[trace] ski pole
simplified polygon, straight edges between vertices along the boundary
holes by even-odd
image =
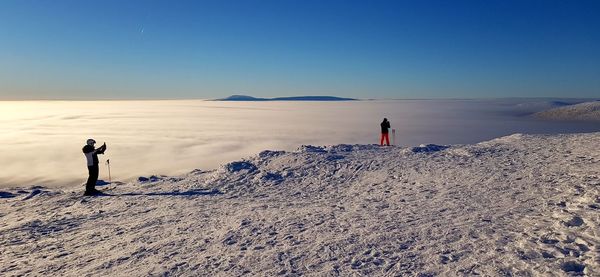
[[[108,168],[109,178],[109,183],[113,182],[111,180],[110,162],[110,161],[108,158],[106,162]]]
[[[392,129],[392,143],[393,141],[392,145],[396,145],[396,136],[395,129]]]

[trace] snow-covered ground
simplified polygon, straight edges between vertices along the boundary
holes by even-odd
[[[592,102],[587,102],[559,107],[535,113],[533,116],[537,118],[551,120],[569,120],[573,121],[577,120],[582,121],[600,121],[600,101],[590,101]]]
[[[265,151],[247,160],[230,163],[212,171],[197,170],[180,177],[156,177],[140,182],[103,186],[112,195],[93,198],[80,196],[83,191],[40,188],[6,189],[0,193],[0,275],[88,276],[114,276],[179,275],[188,276],[294,276],[298,275],[321,276],[459,276],[472,275],[495,276],[523,276],[600,275],[600,133],[563,135],[513,135],[473,145],[427,146],[410,148],[367,145],[339,145],[327,147],[303,147],[294,152]]]

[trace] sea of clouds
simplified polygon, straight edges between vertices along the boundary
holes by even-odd
[[[598,123],[551,122],[533,119],[527,114],[565,103],[545,100],[504,99],[500,100],[393,100],[330,102],[232,102],[197,100],[125,101],[12,101],[0,102],[0,187],[41,185],[58,187],[79,186],[85,182],[87,171],[84,155],[80,151],[89,137],[108,144],[107,154],[101,157],[101,179],[108,179],[105,160],[110,158],[112,179],[124,181],[137,177],[155,174],[174,175],[183,174],[195,169],[213,169],[224,163],[253,155],[263,150],[295,150],[299,145],[370,144],[379,142],[379,124],[384,117],[388,118],[396,132],[396,143],[401,146],[411,146],[430,143],[441,144],[459,144],[474,143],[514,133],[560,133],[600,131]]]

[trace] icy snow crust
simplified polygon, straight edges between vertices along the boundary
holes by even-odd
[[[185,176],[173,177],[157,176],[141,182],[103,186],[111,196],[83,198],[81,192],[41,188],[4,191],[0,193],[0,275],[109,276],[179,275],[184,276],[273,276],[277,275],[340,276],[358,275],[379,276],[459,276],[470,275],[499,276],[535,276],[600,275],[600,133],[549,136],[517,134],[474,145],[437,146],[431,145],[412,148],[384,147],[369,145],[305,146],[294,152],[265,151],[247,160],[234,162],[212,171],[196,170]]]

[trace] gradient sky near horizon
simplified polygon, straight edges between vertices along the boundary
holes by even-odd
[[[553,1],[549,0],[491,1],[346,1],[320,0],[160,1],[117,1],[59,0],[55,1],[3,0],[0,4],[0,100],[41,99],[139,99],[212,98],[241,94],[263,97],[301,95],[328,95],[371,98],[599,97],[600,91],[600,1]]]

